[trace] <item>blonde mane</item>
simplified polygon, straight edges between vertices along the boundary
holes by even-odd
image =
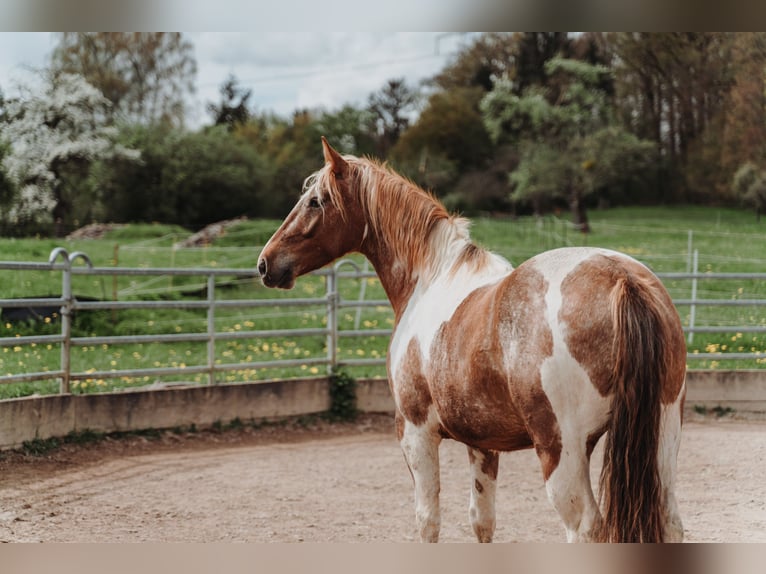
[[[469,224],[467,219],[449,213],[433,195],[378,161],[349,155],[343,157],[350,169],[351,189],[367,220],[369,233],[373,235],[392,252],[394,258],[423,275],[433,275],[445,264],[452,265],[456,257],[465,262],[467,253],[477,259],[482,259],[487,253],[470,243]],[[308,193],[314,188],[328,191],[330,201],[340,212],[344,220],[348,217],[339,184],[329,164],[305,180],[304,189]],[[459,253],[452,253],[450,248],[456,245],[466,248]]]

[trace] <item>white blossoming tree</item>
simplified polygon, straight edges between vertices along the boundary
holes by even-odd
[[[45,79],[39,94],[28,87],[22,88],[20,97],[6,101],[6,121],[0,123],[0,140],[4,140],[11,147],[3,161],[3,167],[19,191],[4,219],[11,221],[64,222],[68,220],[74,198],[71,193],[65,193],[66,179],[76,177],[83,179],[94,162],[118,158],[138,161],[140,153],[115,143],[117,129],[108,123],[110,102],[81,76],[69,74],[49,74]]]

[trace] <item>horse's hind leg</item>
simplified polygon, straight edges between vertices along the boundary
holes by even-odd
[[[565,524],[568,542],[586,542],[592,540],[595,528],[600,520],[600,514],[594,496],[590,480],[589,467],[590,459],[584,439],[583,441],[572,441],[561,448],[560,458],[556,467],[546,478],[546,488],[549,499]],[[545,452],[538,451],[546,474],[546,462],[548,458]]]
[[[682,413],[685,390],[682,390],[676,402],[662,407],[658,457],[658,464],[665,506],[664,515],[663,540],[667,542],[681,542],[683,538],[683,526],[675,494],[675,489],[677,466],[677,454],[680,446]]]
[[[468,452],[472,479],[469,514],[473,530],[479,542],[492,542],[494,532],[496,524],[495,511],[496,479],[498,470],[499,454],[494,451],[475,449],[468,446]]]
[[[438,450],[441,438],[435,428],[431,428],[427,422],[422,425],[415,425],[403,418],[397,412],[397,426],[402,450],[414,482],[416,521],[422,542],[438,542],[440,527],[440,519],[439,496],[440,489],[439,460]]]

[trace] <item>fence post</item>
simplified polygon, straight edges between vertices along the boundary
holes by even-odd
[[[329,269],[326,281],[327,299],[327,326],[328,330],[327,339],[327,357],[328,363],[327,370],[329,376],[334,371],[337,365],[338,319],[337,321],[338,305],[337,280],[337,268],[334,266]]]
[[[691,272],[692,264],[693,253],[692,249],[693,245],[693,230],[689,229],[687,233],[687,267],[686,269],[687,273]]]
[[[211,273],[207,278],[207,301],[208,305],[207,312],[207,357],[208,379],[208,384],[212,385],[216,385],[215,366],[215,276]]]
[[[359,302],[363,302],[365,298],[366,293],[367,279],[363,277],[361,281],[358,299]],[[360,305],[356,310],[354,325],[354,329],[357,330],[359,329],[361,321],[362,308]],[[362,271],[364,273],[369,270],[369,263],[367,259],[365,259],[364,264]]]
[[[118,297],[118,277],[115,273],[112,276],[112,297],[113,301],[117,301]],[[113,267],[119,267],[119,243],[115,243],[113,249]],[[111,312],[112,320],[112,324],[115,325],[117,324],[117,309],[112,309]]]
[[[60,394],[70,394],[71,356],[71,316],[73,303],[71,273],[71,262],[66,255],[62,277],[62,297],[61,318],[61,326],[62,340],[60,350],[60,360],[62,375],[60,381]]]
[[[693,343],[695,322],[696,318],[696,307],[695,303],[697,296],[697,279],[696,277],[692,279],[691,294],[691,298],[692,302],[690,308],[689,328],[688,339],[689,344]],[[698,251],[696,248],[693,253],[693,257],[692,272],[696,275],[698,272]]]
[[[61,318],[61,328],[62,340],[60,350],[60,363],[62,374],[60,381],[60,394],[70,394],[71,366],[71,318],[74,305],[74,299],[72,291],[72,277],[71,270],[73,261],[81,258],[89,268],[93,267],[91,260],[84,252],[74,252],[70,255],[67,250],[58,246],[51,251],[48,262],[52,266],[60,256],[63,260],[62,285],[62,306],[60,310]]]

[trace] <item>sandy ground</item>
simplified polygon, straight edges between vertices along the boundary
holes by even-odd
[[[107,440],[84,446],[67,445],[43,457],[9,453],[0,454],[0,542],[207,542],[224,541],[265,542],[399,542],[416,540],[411,480],[394,436],[392,417],[368,414],[354,424],[332,425],[320,423],[185,434],[164,433],[158,438],[135,437]],[[678,492],[688,542],[766,542],[766,422],[705,419],[687,422],[679,463],[680,474]],[[565,541],[563,527],[548,501],[534,451],[503,454],[500,464],[496,542]],[[442,541],[469,542],[473,540],[467,514],[469,480],[465,447],[451,441],[443,441],[440,453],[442,464]]]

